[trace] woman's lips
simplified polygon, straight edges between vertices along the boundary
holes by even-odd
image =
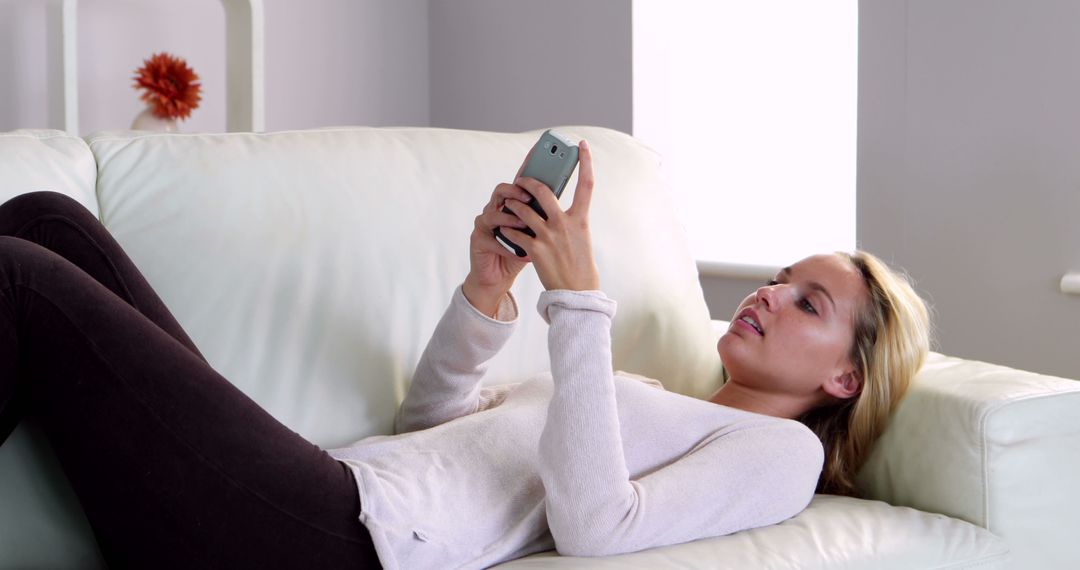
[[[746,322],[741,319],[737,319],[735,322],[735,325],[744,329],[757,336],[762,336],[753,326]]]

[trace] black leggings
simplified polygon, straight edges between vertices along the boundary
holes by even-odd
[[[340,462],[283,425],[213,370],[119,245],[93,215],[74,200],[52,191],[19,195],[0,206],[0,443],[23,416],[38,418],[86,514],[107,563],[115,568],[380,568],[369,533],[358,520],[359,500],[352,473]]]

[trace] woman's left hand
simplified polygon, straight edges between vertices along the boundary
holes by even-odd
[[[591,150],[587,142],[583,140],[579,143],[579,174],[572,206],[563,212],[553,192],[544,184],[532,178],[518,178],[514,183],[523,188],[535,197],[548,218],[544,219],[525,203],[514,199],[507,199],[505,205],[536,233],[536,238],[512,228],[502,227],[505,236],[524,249],[533,263],[543,286],[548,290],[562,289],[582,291],[599,289],[599,274],[593,256],[588,219],[589,209],[594,183]]]

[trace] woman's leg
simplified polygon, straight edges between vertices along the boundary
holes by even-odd
[[[0,398],[12,392],[12,384],[25,394],[28,412],[39,418],[82,504],[109,564],[121,567],[319,567],[333,565],[378,567],[369,535],[357,519],[359,504],[353,479],[345,467],[270,416],[209,367],[198,353],[74,264],[39,245],[17,238],[0,236]]]
[[[14,236],[39,244],[71,262],[151,320],[163,330],[205,361],[204,357],[121,247],[91,212],[70,197],[56,192],[42,191],[19,195],[0,205],[0,236]],[[8,437],[24,414],[25,392],[21,386],[0,386],[0,443]]]
[[[136,309],[200,358],[205,359],[165,305],[115,239],[92,213],[69,196],[48,190],[19,195],[0,205],[0,236],[14,236],[39,244],[71,262]]]

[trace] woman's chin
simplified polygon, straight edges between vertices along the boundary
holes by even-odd
[[[745,347],[745,341],[736,332],[729,331],[722,335],[718,341],[717,346],[717,351],[722,361],[726,365],[729,361],[733,361],[739,358],[739,354],[743,352],[742,347]]]

